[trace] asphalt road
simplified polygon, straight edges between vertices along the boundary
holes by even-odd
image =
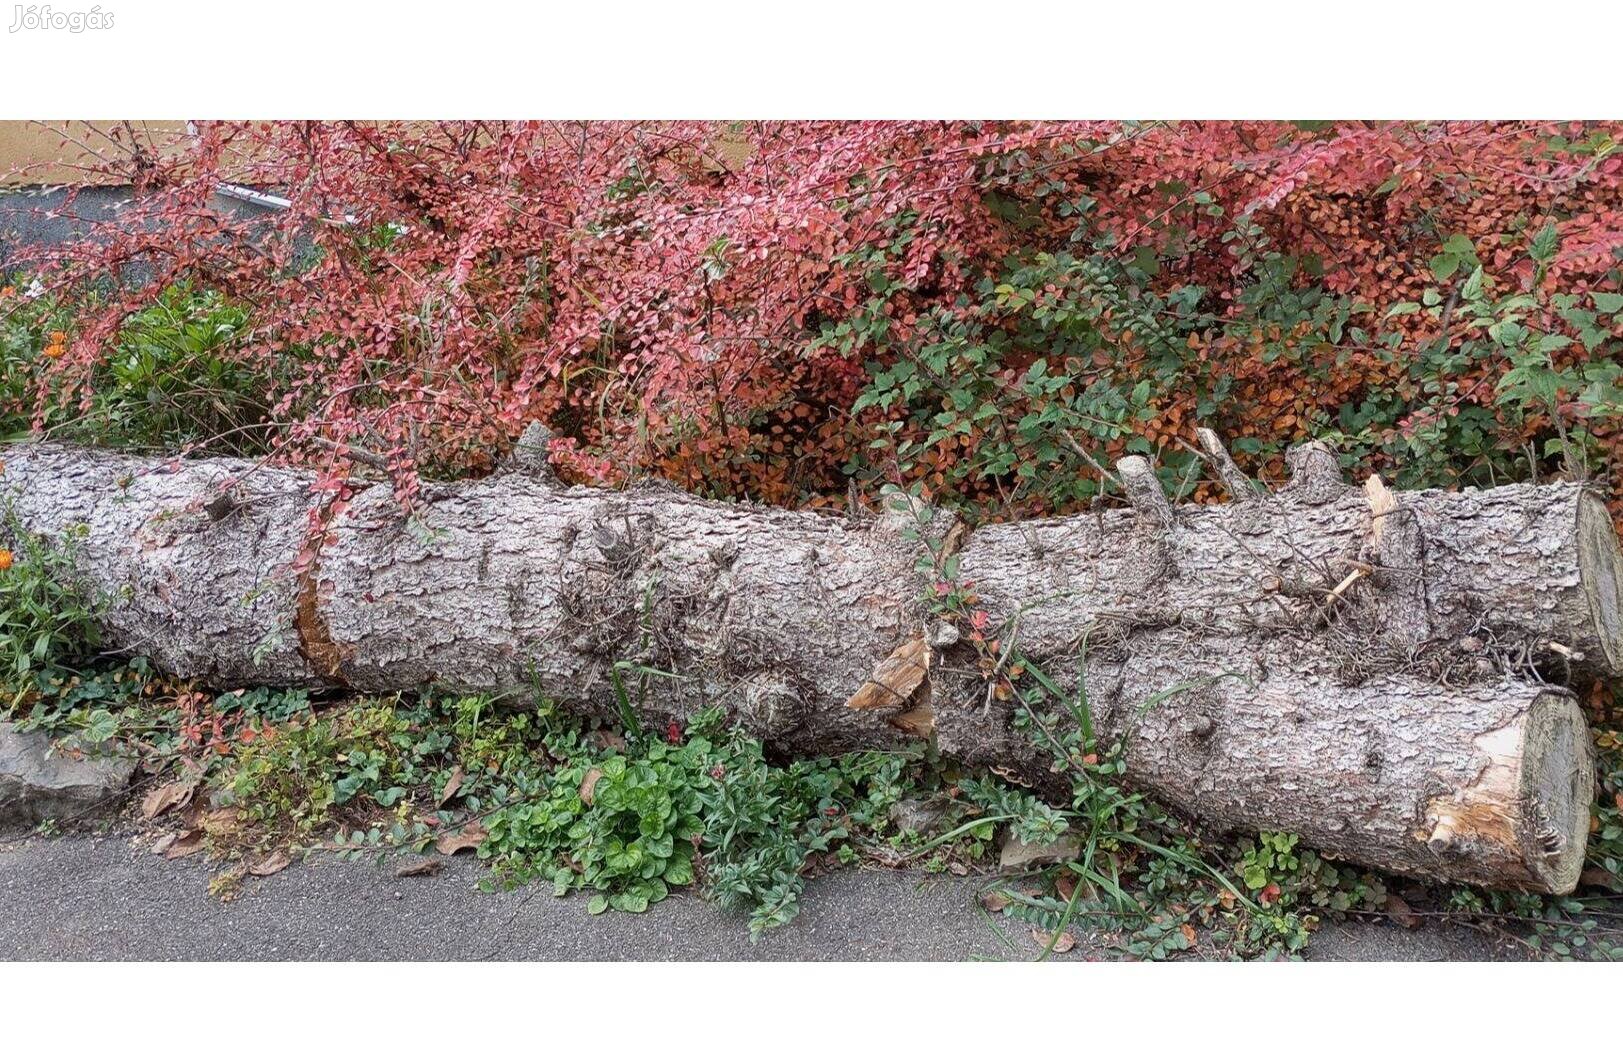
[[[0,838],[0,960],[918,960],[1029,959],[1039,951],[1027,932],[999,915],[1006,942],[977,909],[974,895],[985,881],[876,870],[845,870],[809,882],[800,917],[752,945],[743,919],[683,893],[640,915],[587,915],[583,898],[556,899],[546,887],[488,894],[477,889],[478,867],[466,855],[448,863],[438,876],[395,878],[394,866],[320,859],[297,864],[268,879],[248,878],[238,899],[225,903],[207,893],[210,869],[199,857],[167,862],[123,833],[104,837]],[[1479,960],[1513,955],[1477,932],[1462,928],[1405,930],[1384,922],[1326,926],[1310,950],[1319,959]],[[1098,938],[1084,935],[1064,960],[1111,957]]]

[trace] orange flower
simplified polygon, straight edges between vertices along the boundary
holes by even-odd
[[[58,330],[50,333],[50,344],[55,345],[62,345],[66,343],[68,337],[66,332]]]
[[[9,297],[15,293],[15,287],[10,285],[0,288],[0,298]]]
[[[0,571],[8,570],[13,565],[13,556],[11,551],[7,549],[0,549]]]
[[[53,359],[60,358],[66,351],[63,345],[53,343],[45,348],[43,352],[46,357]]]

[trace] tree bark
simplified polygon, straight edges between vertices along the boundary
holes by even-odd
[[[613,717],[622,695],[653,724],[713,705],[782,751],[819,753],[935,738],[943,752],[1040,781],[1044,771],[1027,734],[1015,729],[1010,667],[1035,667],[1076,706],[1086,697],[1100,740],[1123,742],[1131,781],[1219,828],[1293,830],[1324,852],[1402,873],[1555,892],[1571,890],[1582,862],[1593,778],[1587,729],[1571,694],[1541,680],[1618,673],[1623,651],[1617,541],[1601,503],[1576,485],[1516,486],[1464,493],[1353,491],[1320,445],[1292,452],[1293,483],[1276,495],[1255,492],[1231,464],[1218,470],[1241,497],[1227,506],[1172,507],[1138,461],[1120,467],[1135,509],[980,528],[966,536],[950,517],[898,498],[875,520],[714,503],[661,487],[619,492],[566,487],[521,467],[483,481],[425,485],[420,510],[405,517],[386,486],[366,488],[343,505],[314,497],[310,474],[228,460],[165,462],[48,445],[10,446],[0,484],[22,528],[56,537],[84,524],[76,566],[108,598],[107,639],[179,676],[223,686],[267,684],[391,691],[435,683],[466,691],[543,695],[580,711]],[[926,602],[939,578],[979,598],[948,614]],[[328,526],[318,549],[305,551],[314,519]],[[939,568],[956,551],[957,578]]]

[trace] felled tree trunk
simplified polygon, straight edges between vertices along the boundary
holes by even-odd
[[[388,691],[436,683],[463,690],[544,695],[581,711],[613,716],[623,699],[654,724],[712,705],[786,752],[817,753],[935,738],[946,754],[1041,777],[1028,735],[1012,729],[1018,667],[1036,668],[1077,705],[1085,694],[1101,738],[1124,741],[1131,780],[1219,828],[1292,830],[1324,851],[1388,870],[1503,886],[1569,891],[1581,865],[1592,779],[1587,730],[1572,697],[1536,678],[1616,672],[1623,653],[1617,543],[1599,502],[1571,484],[1455,493],[1347,489],[1322,447],[1293,452],[1293,484],[1276,496],[1258,493],[1214,447],[1212,456],[1240,501],[1219,507],[1171,507],[1141,460],[1119,468],[1135,509],[963,531],[948,517],[902,501],[873,520],[712,503],[661,487],[621,492],[562,487],[540,470],[427,488],[418,514],[406,518],[383,485],[362,491],[342,510],[317,506],[308,474],[227,460],[166,463],[54,446],[10,447],[0,481],[24,529],[60,537],[85,524],[76,567],[108,597],[107,638],[179,676],[221,685],[276,684]],[[953,613],[929,604],[949,550],[961,565],[952,592],[973,597]],[[313,557],[297,561],[318,510],[331,524]]]
[[[1304,643],[1159,630],[1089,651],[1085,683],[1094,726],[1109,740],[1122,740],[1131,782],[1192,815],[1237,831],[1292,831],[1321,852],[1400,873],[1538,891],[1570,891],[1581,869],[1595,779],[1587,725],[1575,698],[1563,689],[1503,676],[1450,687],[1396,672],[1349,686]],[[1074,694],[1059,658],[1040,661]]]

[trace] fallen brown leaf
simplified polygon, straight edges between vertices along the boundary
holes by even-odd
[[[247,873],[257,877],[267,877],[275,874],[287,868],[291,863],[291,856],[284,850],[277,850],[247,867]]]
[[[1073,949],[1076,943],[1074,935],[1067,931],[1059,934],[1056,940],[1052,934],[1033,928],[1032,937],[1042,948],[1047,949],[1052,941],[1052,950],[1054,954],[1063,954]]]
[[[141,811],[143,819],[150,820],[165,812],[185,805],[192,799],[198,784],[196,778],[168,783],[149,792],[142,800]]]
[[[178,834],[167,848],[164,854],[166,858],[171,860],[185,857],[194,854],[202,849],[205,837],[204,831],[200,828],[192,828]]]
[[[1071,875],[1066,873],[1060,875],[1056,881],[1056,888],[1059,898],[1068,902],[1072,899],[1076,888],[1076,879]]]
[[[458,830],[441,835],[434,846],[443,855],[449,856],[466,849],[476,849],[488,834],[485,828],[475,820],[467,824]]]
[[[595,786],[604,775],[603,770],[595,767],[588,770],[580,784],[578,793],[583,803],[588,806],[593,805]]]
[[[990,911],[1000,911],[1011,904],[1011,898],[1001,890],[990,890],[982,893],[980,900],[983,907]]]
[[[211,836],[219,837],[234,835],[240,827],[240,817],[236,808],[212,808],[200,816],[200,825]]]
[[[464,772],[461,766],[457,765],[451,771],[440,794],[435,803],[437,808],[441,808],[455,796],[460,789],[464,778]]]
[[[623,736],[610,730],[604,729],[598,729],[592,733],[592,738],[601,748],[609,750],[623,750],[627,749],[627,743]]]
[[[1407,929],[1415,929],[1421,925],[1421,918],[1413,912],[1408,903],[1395,893],[1389,893],[1384,906],[1385,913],[1399,925]]]
[[[403,865],[396,869],[395,874],[396,878],[410,877],[433,876],[439,874],[443,867],[443,861],[433,857],[422,857]]]
[[[178,835],[174,832],[170,832],[163,835],[157,839],[152,846],[150,851],[154,854],[164,854],[174,844]]]

